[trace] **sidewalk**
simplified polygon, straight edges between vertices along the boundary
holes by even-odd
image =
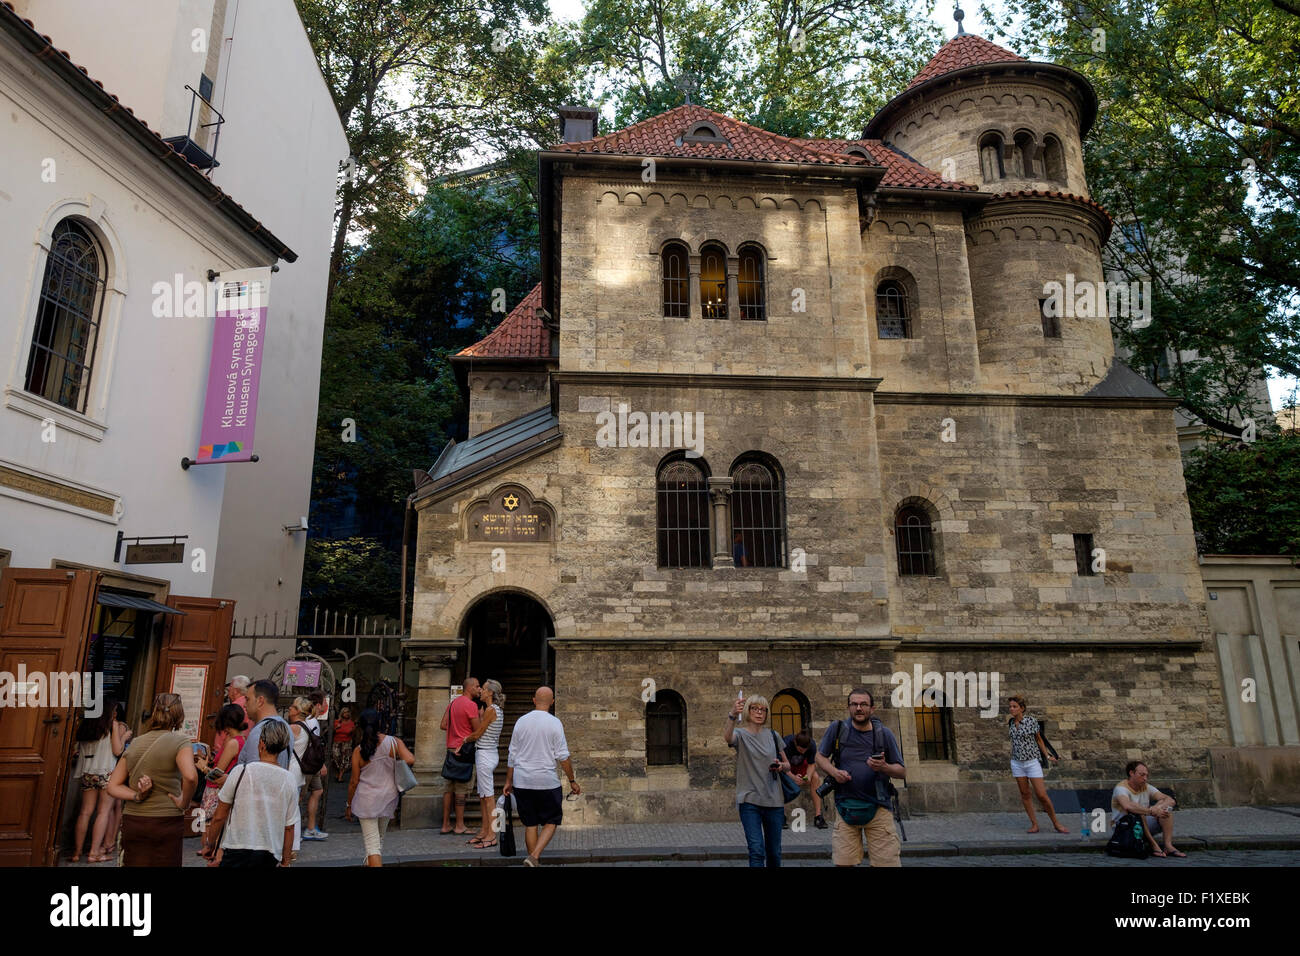
[[[620,862],[663,860],[727,860],[743,862],[747,857],[739,819],[725,823],[631,824],[582,828],[561,827],[543,856],[546,864]],[[908,857],[1078,852],[1101,853],[1109,835],[1094,835],[1085,842],[1077,831],[1065,836],[1049,832],[1046,819],[1040,813],[1040,834],[1026,834],[1028,821],[1023,813],[959,813],[918,816],[904,822],[908,840],[903,845],[904,863]],[[1176,845],[1191,854],[1199,850],[1300,850],[1300,807],[1249,808],[1176,810]],[[466,845],[467,836],[443,836],[433,829],[389,830],[384,840],[384,865],[520,865],[524,837],[516,819],[515,831],[520,857],[503,859],[496,848],[478,851]],[[361,864],[364,854],[359,825],[331,817],[328,841],[304,841],[297,866],[351,866]],[[830,831],[815,830],[809,821],[807,833],[783,833],[783,856],[793,859],[824,859],[829,865]],[[185,867],[206,865],[193,853],[198,841],[186,841]],[[1066,815],[1061,823],[1078,828],[1080,817]]]

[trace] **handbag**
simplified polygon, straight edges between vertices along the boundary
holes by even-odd
[[[512,820],[513,796],[507,795],[503,797],[504,803],[504,825],[498,839],[500,856],[513,858],[517,853],[516,844]]]
[[[473,777],[475,770],[475,764],[473,759],[466,761],[459,757],[452,751],[448,751],[445,756],[441,776],[446,779],[457,782],[467,782]]]
[[[788,804],[799,797],[802,787],[786,773],[780,771],[779,776],[782,790],[783,802]],[[771,731],[776,743],[778,759],[781,751],[781,740],[775,731]]]
[[[418,782],[410,766],[397,755],[395,743],[392,748],[392,755],[394,762],[394,779],[399,794],[403,794],[417,786]]]

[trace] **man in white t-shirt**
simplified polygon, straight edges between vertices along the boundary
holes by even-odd
[[[1131,813],[1140,817],[1145,824],[1143,828],[1156,856],[1184,858],[1186,854],[1173,846],[1173,822],[1172,811],[1175,805],[1174,797],[1162,793],[1148,782],[1148,767],[1140,761],[1132,761],[1126,767],[1127,779],[1116,785],[1112,794],[1112,823],[1117,822],[1124,814]],[[1155,832],[1162,833],[1164,846],[1163,851],[1155,840]]]
[[[582,793],[575,780],[562,722],[549,712],[554,699],[553,690],[545,686],[538,688],[533,699],[535,709],[519,718],[513,729],[508,754],[508,768],[503,793],[506,797],[513,796],[520,820],[525,828],[525,840],[528,853],[523,864],[534,867],[540,864],[540,856],[562,820],[563,794],[556,768],[557,761],[563,768],[573,795]]]
[[[237,766],[227,775],[218,795],[218,809],[204,836],[203,855],[210,860],[215,858],[219,846],[223,851],[220,867],[269,867],[290,865],[295,825],[298,818],[298,790],[293,775],[278,765],[279,755],[289,746],[290,734],[284,722],[266,722],[258,739],[258,760]]]

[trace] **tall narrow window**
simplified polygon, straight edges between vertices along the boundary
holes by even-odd
[[[1036,158],[1037,149],[1032,134],[1027,131],[1020,131],[1016,135],[1014,140],[1018,175],[1023,178],[1039,178],[1039,170]]]
[[[658,562],[659,567],[711,567],[711,550],[709,540],[709,498],[706,475],[696,463],[678,458],[661,465],[657,481],[657,514]]]
[[[765,320],[764,258],[761,250],[752,246],[745,246],[740,253],[738,287],[740,318],[750,320]]]
[[[701,260],[700,289],[702,312],[705,319],[728,319],[728,298],[725,265],[725,253],[719,246],[705,246],[702,251]]]
[[[1055,314],[1057,306],[1048,306],[1053,300],[1046,298],[1039,298],[1040,315],[1044,337],[1049,338],[1061,338],[1061,333],[1059,315]]]
[[[786,563],[784,502],[782,484],[774,469],[763,461],[748,460],[734,467],[732,474],[733,483],[730,498],[733,559],[736,567],[784,567]]]
[[[106,263],[98,243],[88,230],[72,219],[63,219],[53,229],[51,249],[46,263],[24,385],[26,390],[77,412],[85,412],[96,345],[106,291]]]
[[[999,134],[990,132],[985,134],[979,142],[980,162],[982,175],[985,182],[989,182],[1001,179],[1005,177],[1003,162],[1003,140]]]
[[[908,293],[903,283],[893,279],[888,279],[878,283],[876,295],[878,334],[879,339],[907,339],[912,337],[911,311]]]
[[[1047,135],[1044,139],[1044,149],[1043,158],[1046,178],[1054,182],[1065,183],[1066,179],[1065,167],[1062,144],[1055,136]]]
[[[672,690],[661,689],[656,691],[654,700],[647,702],[645,723],[646,735],[646,761],[648,766],[674,766],[684,764],[686,755],[685,740],[686,706],[680,695]]]
[[[661,258],[663,279],[663,316],[674,318],[686,318],[689,314],[689,280],[687,252],[685,247],[678,243],[670,243],[664,247]]]
[[[935,574],[935,561],[932,528],[929,516],[922,508],[915,506],[904,506],[897,512],[895,526],[896,546],[900,576],[931,576]]]
[[[1079,576],[1093,576],[1097,573],[1093,569],[1093,562],[1094,540],[1092,534],[1073,534],[1076,560],[1076,569]]]

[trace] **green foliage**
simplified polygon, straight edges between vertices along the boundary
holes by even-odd
[[[359,614],[365,616],[395,615],[399,605],[400,555],[371,538],[350,537],[336,540],[313,538],[308,540],[304,559],[303,594],[304,601],[340,614]]]
[[[1135,367],[1148,366],[1168,352],[1173,356],[1168,377],[1159,383],[1198,417],[1221,428],[1258,415],[1252,391],[1258,390],[1260,369],[1300,374],[1300,123],[1300,99],[1294,79],[1300,71],[1300,4],[1239,0],[1007,0],[1012,16],[1022,18],[1021,40],[1010,44],[1023,53],[1072,67],[1088,77],[1102,102],[1097,124],[1084,148],[1091,193],[1122,224],[1141,222],[1143,231],[1116,232],[1106,252],[1129,279],[1150,278],[1155,292],[1154,322],[1147,329],[1133,329],[1129,319],[1112,319],[1119,342],[1133,351]]]
[[[1211,444],[1188,454],[1185,471],[1198,548],[1201,553],[1300,556],[1300,480],[1300,434],[1265,436],[1250,444],[1236,442]]]
[[[830,0],[811,6],[792,0],[589,0],[583,20],[562,32],[554,47],[559,58],[581,71],[586,88],[604,90],[614,107],[616,129],[685,103],[684,78],[688,78],[691,101],[787,136],[858,136],[868,120],[886,100],[900,91],[939,45],[939,29],[904,0]]]

